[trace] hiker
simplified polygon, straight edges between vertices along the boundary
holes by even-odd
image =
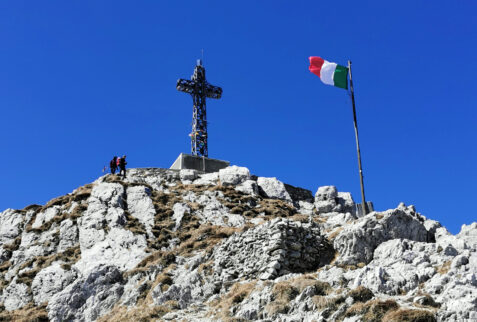
[[[119,158],[119,165],[120,171],[119,175],[121,175],[123,172],[123,178],[127,177],[126,176],[126,163],[127,165],[126,159],[126,155],[125,155],[121,158]]]
[[[117,167],[117,162],[118,157],[116,156],[114,156],[112,160],[110,162],[110,166],[111,174],[115,174]]]

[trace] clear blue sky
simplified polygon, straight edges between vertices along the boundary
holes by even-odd
[[[96,179],[112,156],[127,154],[130,167],[169,167],[180,152],[190,152],[191,97],[175,90],[176,79],[189,78],[203,48],[208,81],[223,88],[222,100],[208,100],[209,156],[247,167],[256,175],[277,177],[287,183],[315,191],[320,185],[335,185],[341,191],[351,191],[356,201],[361,201],[351,106],[346,91],[326,85],[308,71],[308,56],[315,55],[342,64],[352,60],[367,199],[380,211],[396,207],[400,201],[413,205],[425,216],[440,221],[455,234],[462,224],[477,220],[476,202],[477,162],[477,44],[476,1],[455,1],[133,1],[0,1],[0,104],[1,112],[0,141],[0,210],[45,202]]]

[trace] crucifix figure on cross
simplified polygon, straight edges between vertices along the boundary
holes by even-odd
[[[191,80],[183,79],[179,79],[176,86],[177,90],[191,94],[193,101],[193,114],[192,131],[190,135],[191,139],[191,153],[192,155],[208,157],[208,144],[207,140],[208,136],[207,131],[206,104],[206,98],[210,98],[219,99],[222,94],[222,89],[207,83],[205,75],[205,69],[202,65],[202,61],[198,60],[192,76]]]

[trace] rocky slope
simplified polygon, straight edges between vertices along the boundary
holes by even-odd
[[[193,170],[130,169],[126,179],[108,175],[44,205],[31,205],[22,210],[6,209],[0,216],[0,320],[105,321],[173,320],[198,321],[247,320],[281,321],[477,321],[477,223],[464,227],[455,237],[438,223],[417,213],[413,206],[400,205],[395,209],[373,213],[357,218],[354,201],[349,193],[339,192],[332,186],[320,187],[314,197],[309,191],[284,184],[276,179],[251,176],[248,169],[234,166],[209,174],[199,174]]]

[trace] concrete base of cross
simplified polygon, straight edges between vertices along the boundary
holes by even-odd
[[[170,168],[175,170],[188,169],[193,169],[202,172],[207,173],[216,172],[220,170],[229,166],[231,162],[216,159],[212,159],[205,157],[192,155],[181,153],[175,161]]]

